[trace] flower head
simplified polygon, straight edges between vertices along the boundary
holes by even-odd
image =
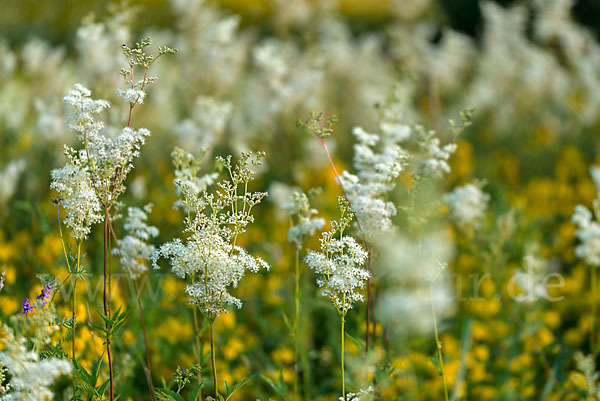
[[[576,255],[590,265],[595,266],[600,266],[600,224],[594,217],[591,211],[582,205],[577,205],[574,213],[572,217],[572,222],[577,226],[576,236],[579,240],[580,244],[576,246],[575,251]]]
[[[229,287],[236,287],[247,271],[256,272],[262,269],[269,269],[268,264],[260,258],[252,256],[243,248],[237,244],[238,237],[246,231],[246,226],[254,221],[252,210],[267,194],[262,192],[247,192],[248,183],[254,179],[255,173],[250,167],[261,164],[262,152],[253,159],[251,153],[244,153],[237,163],[232,164],[231,157],[216,159],[229,172],[229,179],[217,183],[218,189],[215,193],[204,191],[197,193],[189,186],[180,184],[183,197],[181,203],[189,212],[189,216],[185,219],[186,231],[191,234],[185,240],[177,239],[163,245],[153,254],[154,266],[158,268],[157,260],[162,256],[170,261],[172,271],[180,277],[191,279],[186,288],[190,302],[197,305],[202,313],[212,320],[228,310],[228,306],[236,305],[239,309],[242,305],[240,300],[229,293]]]
[[[29,312],[33,311],[34,308],[35,310],[35,306],[29,304],[29,298],[25,298],[23,305],[23,313],[26,317],[27,316]]]
[[[122,239],[118,241],[118,247],[112,250],[113,254],[121,256],[120,261],[123,268],[129,275],[134,280],[140,277],[144,272],[148,270],[147,264],[155,250],[154,246],[146,242],[152,238],[158,236],[159,230],[153,226],[149,226],[146,222],[148,215],[152,209],[152,204],[147,204],[143,210],[135,207],[128,208],[128,213],[124,227],[129,234]]]
[[[321,252],[311,251],[304,260],[317,275],[317,283],[321,290],[322,295],[329,297],[336,307],[340,315],[344,316],[356,301],[364,301],[364,296],[358,291],[365,286],[370,274],[363,266],[367,258],[367,253],[351,236],[344,236],[345,229],[349,227],[352,217],[347,201],[340,196],[339,201],[342,214],[340,220],[331,222],[331,230],[323,233],[321,239]]]
[[[67,360],[56,358],[41,359],[37,352],[28,348],[25,336],[16,336],[12,329],[5,325],[1,328],[5,334],[2,341],[4,347],[0,354],[0,365],[5,367],[10,377],[10,383],[5,384],[0,383],[7,392],[2,400],[37,401],[55,399],[55,395],[51,389],[58,376],[65,374],[70,374],[72,370],[71,363]]]
[[[51,295],[54,282],[54,280],[52,280],[52,281],[44,285],[40,293],[36,298],[36,299],[41,301],[44,307],[45,305],[46,307],[47,301]]]
[[[78,240],[84,240],[90,232],[92,224],[101,222],[103,218],[101,211],[101,205],[92,186],[88,172],[88,168],[77,164],[67,163],[62,168],[51,171],[52,182],[50,188],[55,189],[58,193],[57,203],[65,209],[65,216],[63,221],[67,227],[71,228],[74,237]]]
[[[288,212],[292,218],[293,223],[288,232],[288,241],[300,246],[306,238],[313,235],[317,230],[322,228],[325,223],[325,219],[312,217],[317,214],[317,210],[310,207],[309,197],[305,194],[300,192],[294,192],[290,198],[289,202],[282,205],[282,208]]]
[[[470,183],[456,188],[450,193],[443,196],[443,200],[449,205],[451,218],[461,227],[469,227],[478,228],[485,214],[490,197],[490,195],[483,192],[478,185]]]

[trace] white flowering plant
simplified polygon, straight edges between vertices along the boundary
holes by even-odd
[[[160,246],[153,256],[155,269],[159,267],[158,258],[166,258],[170,263],[172,272],[187,281],[186,292],[192,305],[206,318],[210,325],[213,380],[215,398],[219,397],[218,381],[215,363],[215,353],[214,322],[221,314],[228,313],[231,306],[242,307],[242,301],[229,292],[231,287],[235,288],[247,272],[257,273],[261,270],[269,270],[269,265],[259,257],[250,255],[244,248],[238,245],[238,236],[246,232],[248,225],[254,221],[253,208],[260,203],[267,193],[249,191],[249,184],[256,178],[254,168],[261,164],[265,153],[259,152],[254,155],[250,153],[243,153],[235,163],[231,156],[216,158],[217,165],[227,172],[227,178],[216,183],[216,188],[213,193],[206,190],[198,192],[196,187],[190,185],[185,181],[175,181],[182,193],[181,203],[187,212],[184,222],[185,227],[184,232],[189,235],[183,240],[179,238]],[[181,169],[189,167],[180,161],[181,152],[176,152],[174,156],[176,176],[182,177]]]

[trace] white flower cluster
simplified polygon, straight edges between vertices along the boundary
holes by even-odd
[[[364,301],[364,296],[358,291],[364,287],[371,274],[364,267],[368,254],[356,241],[353,237],[343,235],[344,230],[348,228],[353,214],[348,209],[348,204],[340,197],[340,205],[342,212],[341,220],[331,222],[332,229],[323,233],[321,239],[321,252],[312,251],[306,256],[305,261],[310,268],[316,273],[318,286],[322,289],[322,295],[329,297],[341,316],[345,316],[352,307],[354,303]]]
[[[85,239],[90,232],[92,225],[101,222],[104,217],[102,213],[101,205],[92,186],[88,176],[88,169],[79,165],[74,165],[68,162],[64,167],[57,169],[51,171],[52,182],[50,188],[55,190],[59,193],[58,202],[65,210],[64,224],[71,229],[75,239],[79,241]]]
[[[0,292],[1,292],[4,286],[5,280],[5,272],[3,272],[0,276]]]
[[[177,146],[171,154],[174,167],[174,171],[175,177],[174,181],[177,187],[177,195],[181,197],[183,187],[191,195],[198,196],[214,183],[218,177],[218,173],[208,173],[201,176],[199,173],[202,167],[202,163],[205,156],[208,152],[206,149],[202,149],[199,156],[195,157],[190,153]],[[184,205],[182,198],[175,202],[174,207],[183,207]]]
[[[218,143],[222,136],[232,112],[232,104],[228,102],[221,102],[209,96],[200,96],[196,101],[195,105],[192,111],[192,117],[179,122],[175,127],[175,132],[178,137],[178,145],[195,153],[203,149],[211,149]]]
[[[513,298],[520,302],[532,302],[541,299],[547,298],[548,294],[546,286],[545,279],[550,271],[550,265],[548,261],[539,256],[539,245],[535,244],[532,246],[528,246],[524,260],[525,262],[525,269],[518,269],[513,276],[514,282],[523,293]]]
[[[346,399],[342,398],[344,397],[339,397],[339,401],[371,401],[373,398],[374,394],[374,390],[372,386],[367,387],[369,388],[364,389],[360,389],[358,392],[354,393],[350,393],[346,394]]]
[[[598,382],[600,378],[600,373],[596,369],[596,359],[593,354],[585,356],[579,351],[577,351],[574,356],[577,368],[583,375],[583,379],[585,383],[585,392],[587,396],[586,398],[600,398],[600,385]]]
[[[86,141],[86,137],[96,137],[104,127],[104,122],[94,120],[93,114],[97,114],[110,107],[110,102],[101,99],[97,100],[91,98],[91,91],[80,84],[75,84],[73,88],[67,94],[63,99],[64,102],[75,107],[76,111],[67,117],[67,127],[71,130],[78,133],[78,136],[81,141]]]
[[[40,360],[36,351],[27,350],[25,337],[16,337],[12,330],[4,325],[3,330],[6,335],[2,341],[6,348],[0,354],[0,364],[6,368],[10,376],[10,382],[7,394],[2,397],[2,401],[43,401],[54,398],[54,394],[50,388],[59,376],[71,373],[72,367],[68,361],[55,358]]]
[[[131,104],[142,104],[146,95],[146,92],[140,89],[134,88],[127,88],[125,89],[118,89],[116,94],[122,98],[124,102]]]
[[[236,305],[239,309],[242,305],[240,300],[229,293],[229,287],[236,287],[246,271],[257,272],[262,269],[269,269],[268,264],[260,258],[252,256],[243,248],[236,244],[238,236],[246,231],[246,226],[254,221],[252,210],[267,194],[262,192],[247,192],[248,183],[253,180],[255,173],[247,164],[257,165],[261,163],[262,154],[251,160],[251,153],[244,153],[238,162],[232,167],[230,156],[226,159],[218,158],[218,162],[225,166],[229,173],[230,180],[225,180],[218,183],[219,190],[214,193],[203,192],[199,194],[190,191],[188,187],[180,185],[184,198],[182,202],[189,214],[185,221],[186,229],[191,235],[183,241],[179,238],[162,245],[153,255],[154,267],[158,268],[158,260],[161,256],[169,260],[173,272],[180,277],[190,279],[185,291],[191,297],[191,303],[196,304],[202,313],[212,320],[228,310],[228,306]]]
[[[10,390],[10,382],[6,382],[6,377],[7,369],[3,366],[0,363],[0,399],[2,399],[7,395]]]
[[[309,237],[324,226],[325,222],[324,218],[317,218],[313,217],[318,213],[316,209],[311,208],[308,196],[304,193],[300,192],[294,192],[291,196],[288,202],[282,205],[282,208],[288,212],[292,219],[292,225],[288,231],[288,238],[289,242],[294,243],[297,247],[301,247],[302,243]]]
[[[407,165],[408,155],[396,141],[398,139],[405,139],[403,135],[399,135],[396,131],[400,128],[389,128],[388,132],[392,137],[382,132],[383,143],[380,153],[375,149],[381,138],[377,135],[368,133],[359,127],[355,127],[352,132],[358,142],[353,146],[355,151],[354,166],[357,171],[357,175],[344,171],[340,177],[340,181],[348,196],[360,225],[361,233],[366,239],[371,240],[381,233],[391,229],[392,225],[391,219],[396,213],[396,209],[393,203],[385,200],[387,195],[396,185],[396,180]]]
[[[93,120],[93,116],[109,106],[108,102],[101,100],[95,100],[90,97],[91,91],[78,84],[67,95],[64,99],[66,103],[75,107],[76,111],[68,117],[68,127],[77,133],[84,148],[78,151],[67,147],[65,153],[69,163],[75,166],[90,166],[84,171],[92,187],[103,206],[110,208],[125,190],[124,181],[128,174],[133,168],[133,160],[139,156],[139,151],[150,133],[147,129],[142,128],[135,130],[129,127],[123,128],[121,134],[115,137],[107,137],[100,132],[104,126],[102,122]]]
[[[594,201],[593,206],[593,213],[586,207],[582,205],[576,205],[572,220],[573,224],[577,227],[576,236],[581,243],[575,249],[576,255],[590,265],[595,267],[600,266],[600,222],[598,222],[600,211],[600,168],[593,166],[589,169],[597,191],[597,197]]]
[[[430,331],[433,327],[432,313],[431,308],[433,303],[437,315],[448,311],[453,305],[452,285],[449,272],[445,263],[452,258],[453,245],[445,232],[435,231],[422,234],[418,238],[403,236],[399,233],[382,238],[379,243],[378,255],[378,264],[381,276],[385,279],[386,287],[384,291],[378,295],[377,309],[379,317],[388,325],[395,335],[410,332],[425,333]]]
[[[469,182],[468,184],[455,188],[452,192],[444,195],[443,199],[450,208],[450,216],[460,227],[467,228],[479,228],[484,217],[490,199],[490,195],[482,191],[478,185]]]
[[[24,160],[19,159],[17,160],[13,160],[6,165],[2,171],[0,171],[0,206],[4,205],[5,207],[10,198],[15,194],[19,178],[21,174],[25,169],[26,165]]]
[[[151,258],[155,250],[154,246],[147,243],[150,239],[158,236],[159,232],[158,227],[150,226],[146,223],[148,216],[152,209],[152,204],[148,204],[142,209],[134,207],[129,207],[124,227],[129,234],[122,239],[118,241],[118,248],[113,249],[113,254],[121,256],[120,261],[121,265],[134,281],[148,270],[147,263]]]
[[[311,251],[307,256],[305,260],[308,265],[318,276],[317,283],[322,289],[322,295],[329,297],[341,314],[345,315],[348,310],[352,308],[354,303],[364,301],[364,296],[358,290],[364,288],[370,274],[363,266],[367,258],[367,253],[351,236],[345,236],[340,240],[329,237],[330,232],[325,232],[321,241],[321,252]]]
[[[450,172],[450,167],[448,163],[449,158],[456,150],[457,146],[455,143],[451,143],[441,146],[441,140],[436,136],[435,131],[427,130],[421,126],[417,126],[416,130],[419,135],[419,145],[422,151],[426,156],[423,162],[423,173],[441,176],[442,174]]]
[[[576,255],[587,263],[593,266],[600,266],[600,224],[594,217],[591,211],[582,205],[577,205],[574,213],[572,217],[572,222],[577,226],[576,235],[580,242],[580,243],[575,249]]]

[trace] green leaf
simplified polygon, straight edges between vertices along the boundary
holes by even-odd
[[[170,390],[163,388],[157,388],[156,391],[157,395],[160,400],[169,401],[185,401],[185,399],[179,394]]]
[[[190,401],[196,401],[200,392],[202,388],[202,382],[200,382],[200,385],[199,385],[194,389],[190,395],[189,400]]]
[[[286,398],[287,394],[287,387],[283,381],[283,387],[281,379],[282,377],[280,373],[280,380],[276,384],[273,380],[266,376],[262,375],[261,376],[265,382],[271,386],[282,398]]]
[[[243,379],[239,382],[235,384],[230,388],[228,386],[226,381],[224,380],[226,392],[226,396],[225,401],[228,401],[231,397],[234,394],[247,384],[254,376],[254,374],[252,374]]]
[[[359,350],[364,350],[365,346],[365,341],[361,339],[355,337],[347,333],[346,332],[346,337],[351,340],[353,344],[359,348]]]
[[[283,320],[286,326],[290,332],[294,333],[295,331],[295,324],[292,322],[291,321],[285,312],[286,311],[282,311]]]

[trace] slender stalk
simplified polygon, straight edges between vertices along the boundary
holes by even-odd
[[[431,303],[431,307],[434,326],[435,339],[436,345],[437,355],[440,366],[444,390],[445,401],[449,400],[447,384],[444,367],[442,349],[442,345],[439,339],[438,331],[437,322],[434,303],[432,298]],[[432,290],[433,292],[433,285]]]
[[[336,168],[324,138],[320,136],[318,136],[323,147],[331,167],[344,197],[351,207],[352,207],[351,201],[347,194]],[[365,336],[366,350],[367,354],[369,350],[369,341],[370,311],[374,304],[371,294],[371,277],[367,281],[367,300],[366,323],[366,331]],[[369,271],[372,277],[371,250],[369,246],[369,255],[368,259],[369,267]],[[356,221],[358,228],[361,233],[363,232],[358,216],[356,216]],[[372,335],[375,339],[375,334]]]
[[[300,327],[300,305],[299,307],[300,299],[300,271],[299,267],[300,265],[299,261],[300,255],[300,247],[297,245],[295,255],[295,332],[294,337],[295,341],[294,356],[294,400],[298,400],[298,364]]]
[[[218,383],[216,367],[215,347],[214,324],[214,319],[210,319],[210,329],[211,351],[211,362],[213,381],[215,399],[218,400]]]
[[[196,344],[196,349],[198,364],[200,368],[197,373],[197,380],[198,386],[201,386],[201,382],[202,356],[200,340],[200,332],[198,324],[197,308],[194,304],[193,309],[194,333]],[[200,389],[198,393],[198,400],[202,400],[202,390]]]
[[[343,400],[346,401],[345,384],[345,373],[344,364],[345,342],[345,315],[341,314],[341,364],[342,386]],[[345,299],[345,294],[344,297]],[[344,303],[345,305],[345,300]]]
[[[591,269],[591,313],[590,342],[590,346],[591,350],[594,355],[596,351],[597,329],[597,292],[597,269],[594,265]]]
[[[377,336],[376,338],[377,330],[377,325],[376,310],[374,301],[376,298],[376,292],[377,288],[375,280],[372,281],[371,297],[370,308],[371,306],[372,324],[372,329],[373,345],[374,347],[376,342]]]
[[[73,292],[72,315],[72,358],[73,364],[75,364],[76,358],[76,319],[77,297],[77,287],[78,275],[80,271],[81,242],[82,241],[77,241],[77,264],[76,269],[73,280]],[[73,394],[76,395],[76,388],[75,375],[73,375],[72,383],[73,389]]]
[[[365,352],[367,355],[369,351],[370,329],[370,319],[371,301],[372,303],[371,294],[371,280],[372,274],[371,251],[371,246],[368,249],[368,268],[370,275],[367,281],[367,292],[366,315],[366,321],[365,344]]]
[[[109,222],[108,207],[105,207],[104,232],[104,259],[103,266],[104,276],[103,301],[104,313],[108,318],[109,310],[109,300],[107,297],[109,294],[107,290],[107,286],[110,283],[107,269],[107,262],[109,257],[108,252],[108,236],[109,228],[108,226]],[[106,345],[109,369],[110,391],[110,401],[114,401],[114,380],[110,342],[110,336],[107,336],[106,341]],[[106,323],[106,327],[108,330],[108,323]]]
[[[302,400],[311,400],[311,390],[310,367],[307,352],[311,339],[310,335],[312,327],[310,320],[307,317],[307,310],[301,316],[302,323],[301,332],[302,340],[300,344],[299,351],[301,364],[303,388],[302,396]],[[304,274],[301,288],[307,290],[307,276]]]
[[[152,373],[149,351],[147,336],[147,332],[145,322],[143,309],[141,301],[140,292],[138,284],[136,280],[134,280],[137,302],[140,314],[143,335],[144,341],[146,358],[146,362],[148,373],[149,388],[153,401],[156,401],[155,389],[153,384]]]

